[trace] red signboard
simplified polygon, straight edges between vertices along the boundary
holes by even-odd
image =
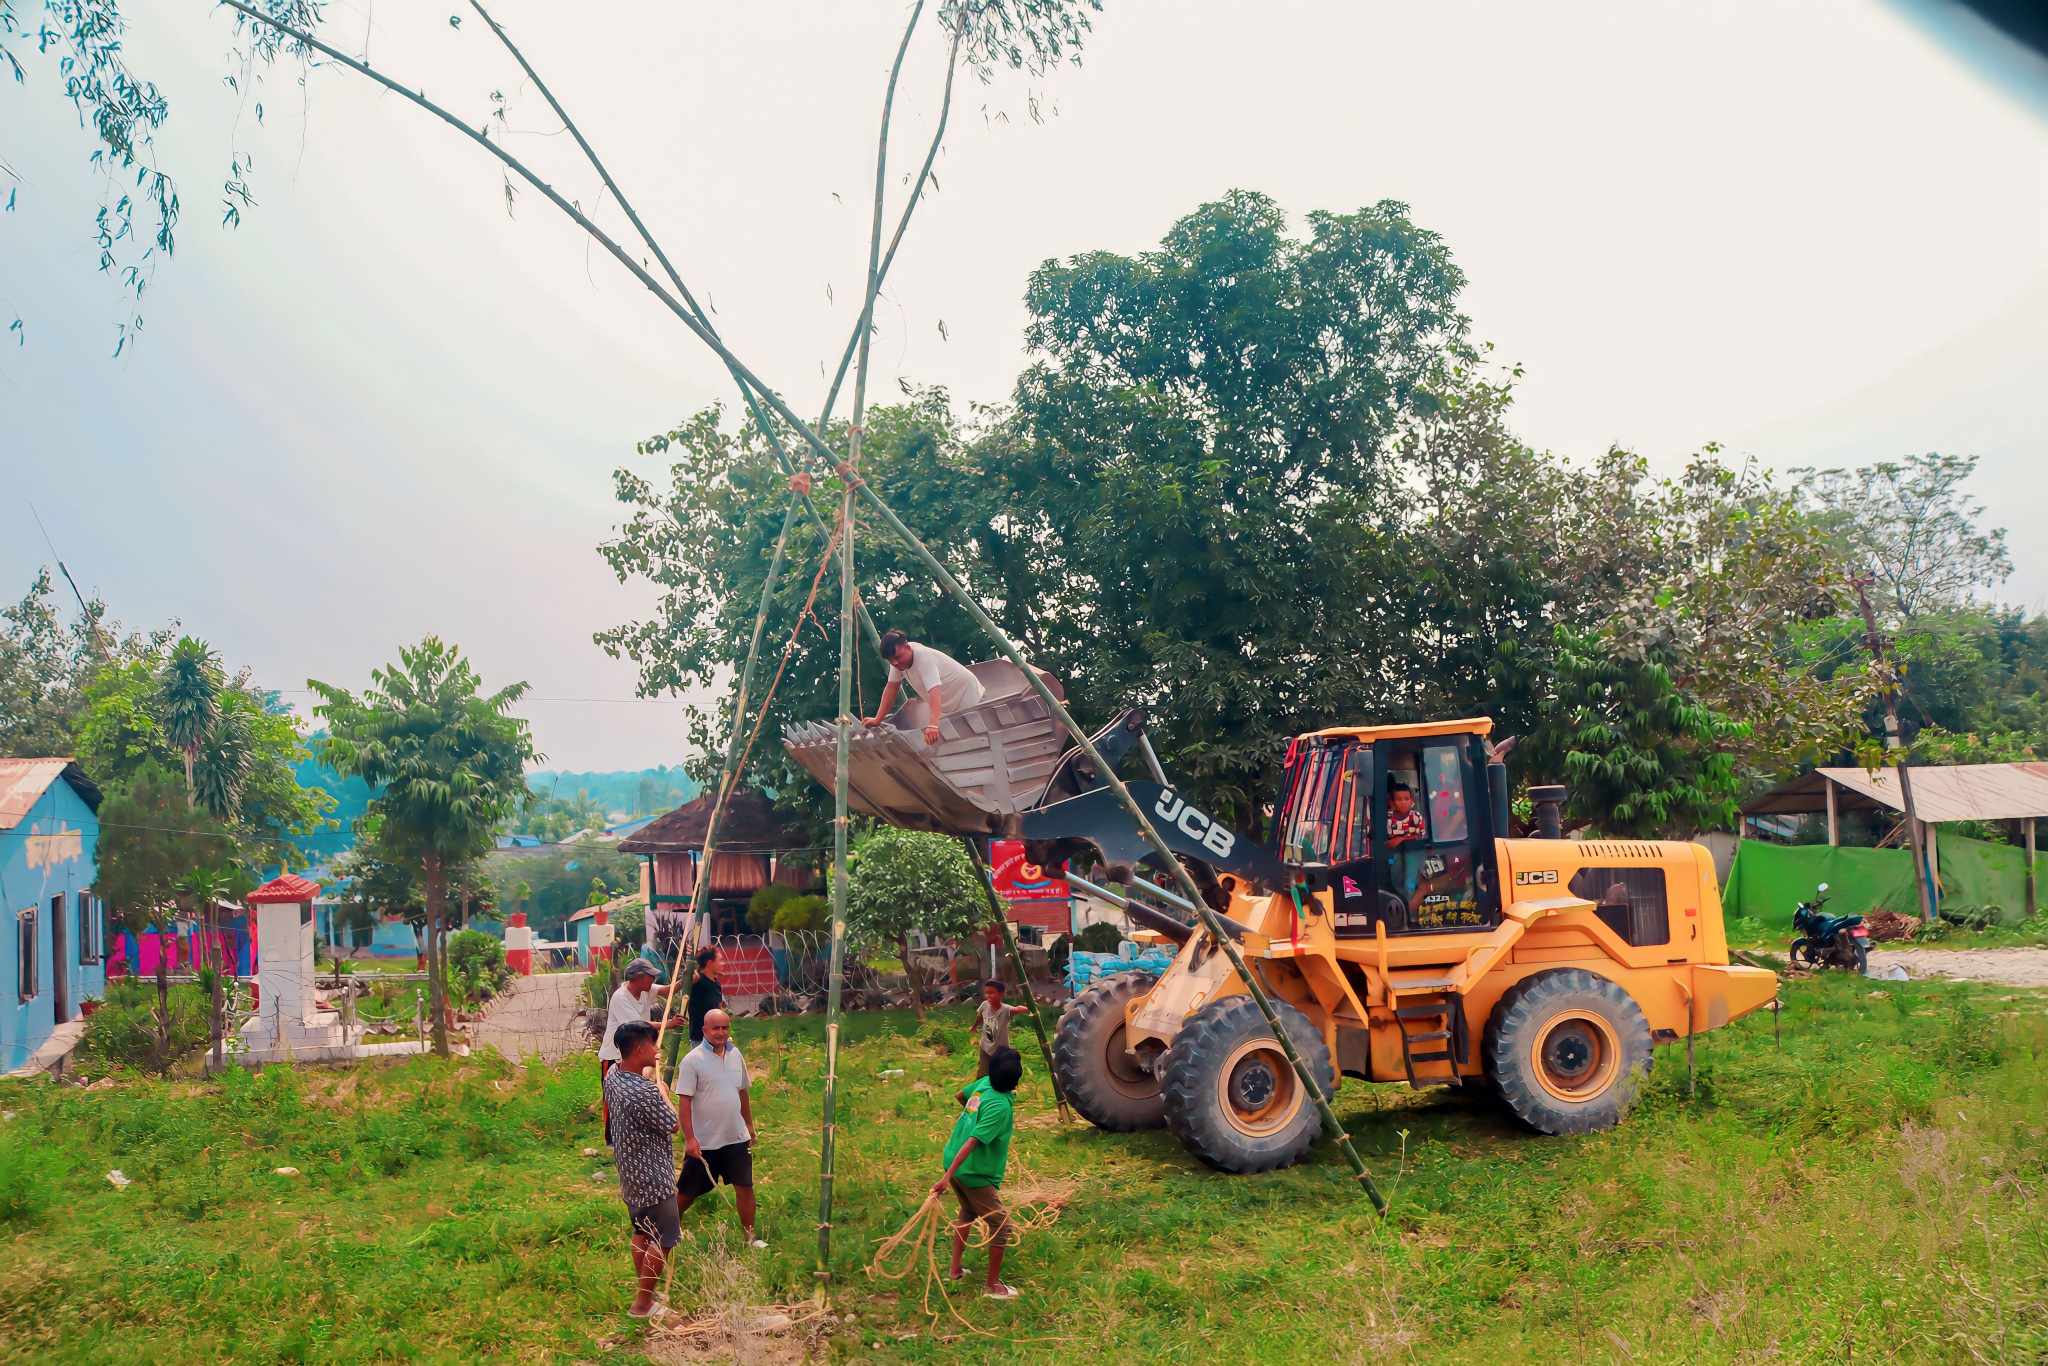
[[[997,895],[1011,902],[1066,901],[1072,894],[1064,878],[1048,877],[1043,869],[1027,860],[1022,840],[999,839],[992,842],[991,858]]]

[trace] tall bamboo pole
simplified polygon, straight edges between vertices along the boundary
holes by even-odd
[[[984,858],[979,842],[975,838],[962,836],[961,840],[978,870],[994,923],[1003,935],[1012,967],[1017,977],[1041,1050],[1043,1061],[1050,1079],[1059,1115],[1063,1122],[1070,1119],[1066,1097],[1055,1066],[1049,1039],[1032,992],[1019,945],[1000,898],[995,891],[993,872]]]
[[[836,1088],[846,922],[849,827],[849,774],[855,639],[854,545],[856,533],[854,491],[861,452],[870,356],[869,344],[873,307],[878,288],[890,117],[898,76],[924,2],[918,0],[903,35],[887,85],[879,132],[869,258],[859,326],[860,340],[846,461],[841,466],[841,617],[833,826],[834,868],[831,883],[831,932],[827,989],[826,1058],[820,1152],[820,1204],[816,1277],[826,1283],[831,1277],[831,1228],[836,1156]]]

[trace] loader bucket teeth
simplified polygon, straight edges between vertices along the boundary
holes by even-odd
[[[849,746],[849,798],[852,809],[900,827],[969,836],[1005,834],[1014,826],[1016,815],[1037,801],[1066,748],[1064,730],[1015,665],[1000,659],[969,666],[986,690],[978,706],[943,716],[939,743],[928,746],[922,736],[925,704],[912,699],[874,730],[855,724]],[[783,742],[791,758],[828,790],[834,785],[837,735],[833,725],[811,722],[788,727]]]

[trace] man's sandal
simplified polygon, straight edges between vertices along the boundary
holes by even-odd
[[[1013,1287],[1000,1283],[986,1289],[984,1293],[984,1297],[999,1300],[1012,1300],[1019,1297],[1020,1292]]]

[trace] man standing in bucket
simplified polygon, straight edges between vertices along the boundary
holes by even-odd
[[[880,654],[889,666],[888,679],[874,716],[863,719],[866,728],[879,727],[891,713],[906,678],[927,707],[923,736],[927,744],[936,744],[940,737],[939,723],[944,715],[969,709],[981,702],[984,692],[982,684],[969,669],[945,653],[927,645],[911,642],[903,631],[891,629],[880,635]]]

